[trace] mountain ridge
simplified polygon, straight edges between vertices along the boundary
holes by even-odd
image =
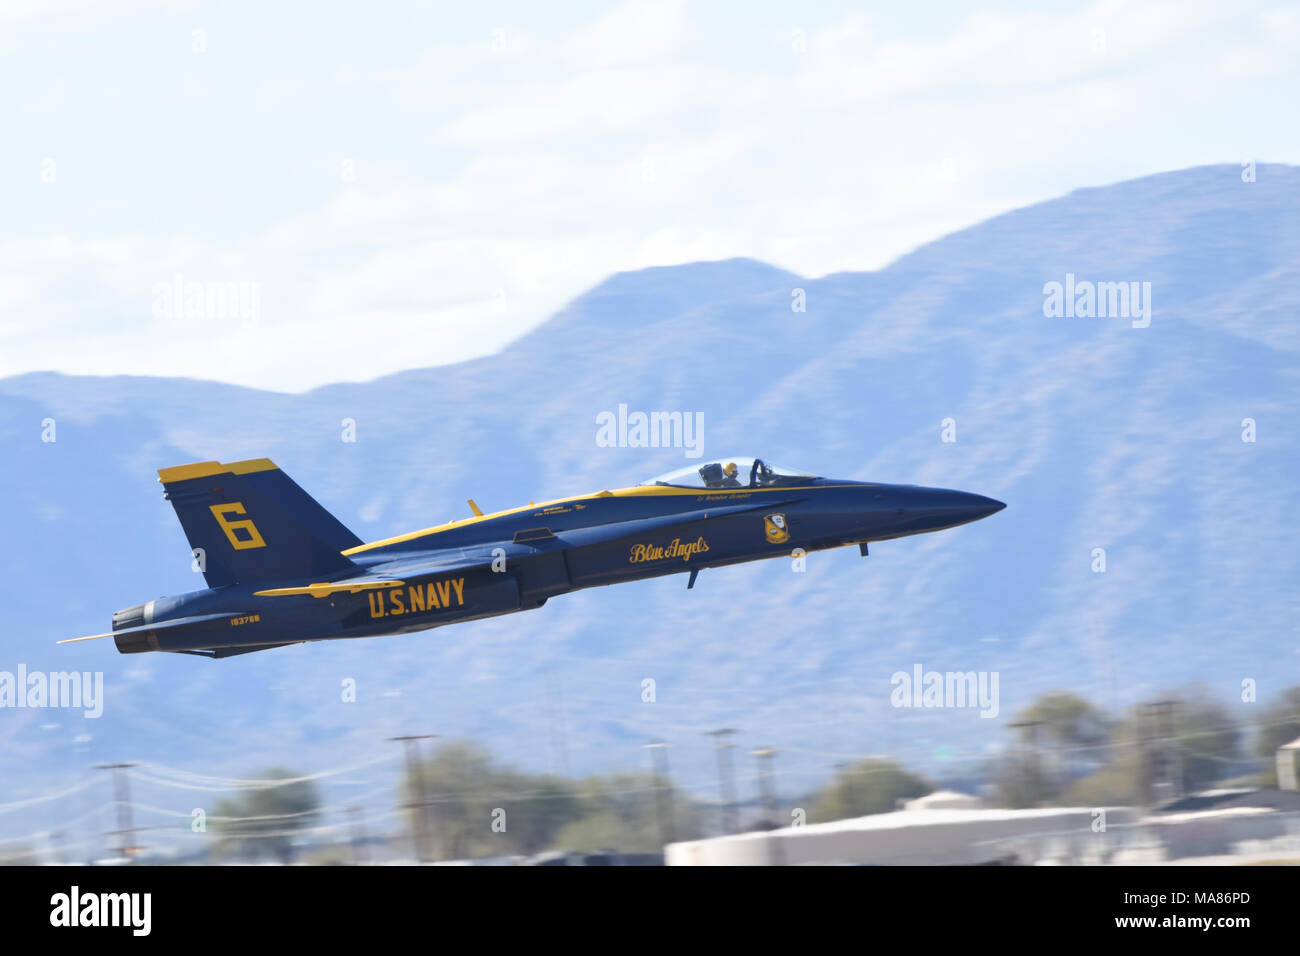
[[[1227,165],[1184,170],[1077,192],[1000,216],[930,243],[877,271],[805,278],[744,258],[615,274],[491,357],[288,394],[194,380],[28,374],[0,379],[0,429],[11,563],[2,592],[9,615],[0,669],[102,669],[108,686],[105,717],[0,712],[0,774],[14,793],[49,790],[84,760],[134,757],[238,776],[291,750],[308,770],[372,751],[383,736],[427,730],[480,738],[509,761],[561,771],[640,767],[646,737],[674,741],[674,769],[700,788],[714,783],[703,730],[727,724],[782,750],[782,788],[822,778],[834,754],[893,752],[932,774],[965,769],[1003,739],[1010,715],[1037,693],[1064,685],[1118,707],[1162,686],[1199,679],[1229,700],[1242,679],[1295,684],[1297,466],[1300,169],[1260,164],[1254,184]],[[866,561],[847,550],[814,555],[801,575],[785,560],[705,573],[689,595],[679,577],[570,595],[537,611],[405,637],[310,645],[218,662],[117,654],[108,641],[54,648],[53,640],[102,630],[116,608],[201,586],[153,469],[193,460],[271,457],[363,539],[372,540],[465,514],[468,496],[488,510],[626,484],[690,463],[682,449],[599,448],[595,416],[618,407],[704,413],[706,454],[745,452],[822,474],[963,488],[1007,501],[1009,509],[973,527],[876,545]],[[889,676],[919,663],[934,670],[996,670],[1002,675],[1000,716],[891,708]],[[1043,285],[1069,274],[1093,281],[1151,281],[1152,323],[1045,317]],[[337,686],[356,679],[361,700],[343,705]],[[53,417],[58,441],[41,442],[41,421]],[[640,699],[645,677],[660,688],[654,705]],[[1091,571],[1096,547],[1107,549],[1107,572]],[[1245,418],[1256,420],[1258,441],[1240,440]],[[791,311],[794,289],[805,290],[807,312]],[[344,419],[355,422],[357,442],[343,442]],[[956,442],[942,441],[945,420],[954,421]]]

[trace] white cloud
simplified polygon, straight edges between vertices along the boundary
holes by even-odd
[[[791,49],[792,25],[775,17],[746,32],[679,4],[629,3],[563,32],[523,19],[447,34],[405,59],[344,44],[347,61],[315,60],[311,43],[294,47],[287,68],[250,74],[240,58],[203,60],[204,109],[224,108],[303,132],[271,147],[252,137],[222,137],[237,160],[261,149],[261,189],[221,210],[228,232],[157,227],[146,212],[158,167],[143,153],[121,174],[131,179],[124,195],[52,213],[100,144],[74,139],[81,78],[37,77],[31,101],[54,106],[28,115],[19,139],[41,141],[50,122],[74,131],[56,184],[18,183],[30,210],[0,233],[0,374],[51,367],[70,372],[182,374],[289,390],[466,358],[494,350],[612,271],[747,254],[808,275],[879,267],[916,245],[1014,206],[1129,176],[1275,150],[1263,159],[1296,161],[1300,135],[1269,120],[1264,141],[1238,142],[1243,117],[1294,86],[1298,19],[1291,11],[1180,3],[1100,1],[1068,12],[985,12],[903,33],[879,16],[837,13],[806,24],[807,52]],[[262,319],[250,327],[158,321],[150,313],[150,289],[177,274],[204,282],[239,280],[261,283]],[[354,163],[356,182],[311,178],[346,157]],[[142,115],[171,116],[162,100],[135,104]],[[189,175],[189,152],[168,158],[173,175]],[[218,33],[229,47],[241,33],[229,25]]]

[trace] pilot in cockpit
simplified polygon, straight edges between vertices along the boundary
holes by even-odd
[[[728,462],[723,469],[724,479],[722,483],[722,487],[727,488],[737,488],[742,486],[737,476],[738,472],[737,466],[735,462]]]

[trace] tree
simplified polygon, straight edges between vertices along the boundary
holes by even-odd
[[[1065,779],[1079,776],[1084,768],[1093,769],[1106,761],[1099,751],[1108,740],[1112,723],[1104,712],[1082,697],[1066,691],[1057,691],[1041,696],[1017,717],[1016,723],[1035,724],[1041,728],[1041,739],[1045,745],[1054,749],[1051,771]]]
[[[996,763],[993,776],[995,798],[998,805],[1017,809],[1038,807],[1051,800],[1059,790],[1059,782],[1049,775],[1043,763],[1035,754],[1016,753],[1007,756]]]
[[[1174,753],[1177,758],[1176,770],[1181,791],[1185,793],[1201,790],[1222,779],[1241,758],[1240,745],[1241,731],[1236,721],[1224,706],[1209,698],[1204,689],[1194,687],[1168,695],[1164,698],[1172,703],[1170,720],[1174,735]],[[1153,758],[1153,745],[1143,747],[1148,772],[1154,771],[1159,762]],[[1158,737],[1161,729],[1157,726],[1155,730]],[[1158,754],[1158,742],[1154,747]]]
[[[1262,786],[1277,786],[1276,752],[1283,745],[1300,738],[1300,685],[1286,689],[1266,707],[1262,709],[1255,724],[1256,734],[1254,744],[1254,752],[1266,762],[1260,777]]]
[[[663,845],[655,799],[664,800],[667,812],[672,813],[673,839],[678,841],[692,839],[699,835],[694,807],[672,787],[671,783],[651,774],[622,774],[605,777],[589,777],[579,783],[578,794],[582,804],[582,816],[562,829],[554,838],[554,848],[586,852],[610,849],[634,853],[660,852]],[[667,793],[658,793],[660,787],[667,787]]]
[[[583,813],[572,783],[547,775],[526,774],[496,765],[488,751],[471,741],[453,741],[442,745],[422,766],[429,806],[427,810],[435,857],[455,859],[516,854],[532,854],[550,845],[557,831]],[[416,827],[420,796],[416,782],[407,778],[404,788],[410,824]]]
[[[26,867],[40,865],[40,858],[38,853],[31,847],[19,845],[0,851],[0,866],[21,866]]]
[[[1096,770],[1106,762],[1105,745],[1109,739],[1110,721],[1102,711],[1080,696],[1066,691],[1056,691],[1041,696],[1019,713],[1011,725],[1017,733],[1016,751],[998,763],[994,771],[994,784],[999,804],[1010,807],[1032,807],[1060,800],[1074,780]]]
[[[676,840],[696,836],[691,804],[675,791],[670,782],[645,774],[619,775],[571,781],[544,774],[530,774],[497,764],[485,748],[470,741],[453,741],[442,745],[422,766],[429,809],[429,824],[437,857],[455,859],[509,855],[531,855],[547,849],[586,851],[613,849],[625,852],[653,852],[662,848],[654,796],[666,797],[672,807]],[[408,778],[404,786],[411,826],[418,824],[416,804],[420,801],[417,784]],[[666,785],[667,794],[656,792]]]
[[[933,785],[923,778],[907,771],[896,762],[880,759],[866,759],[843,769],[828,786],[814,796],[808,822],[822,822],[896,810],[899,800],[921,796],[934,791]]]
[[[287,865],[293,858],[293,841],[298,831],[314,823],[318,815],[319,801],[314,781],[297,779],[302,775],[280,768],[273,768],[258,775],[257,779],[268,781],[284,780],[289,782],[279,785],[260,786],[249,791],[237,799],[219,801],[214,810],[214,827],[219,835],[218,854],[240,858],[271,857]]]
[[[1240,758],[1240,730],[1227,709],[1210,698],[1204,688],[1194,686],[1161,694],[1132,707],[1112,731],[1106,764],[1090,776],[1077,781],[1070,791],[1071,800],[1082,804],[1119,803],[1146,804],[1160,802],[1166,795],[1160,786],[1171,783],[1175,792],[1186,794],[1200,790],[1229,775]]]

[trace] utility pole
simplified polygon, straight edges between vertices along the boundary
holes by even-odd
[[[547,670],[547,710],[550,729],[551,757],[551,775],[565,777],[569,776],[569,768],[562,688],[553,671]]]
[[[758,767],[758,778],[761,803],[765,812],[769,817],[772,823],[777,823],[777,814],[772,765],[774,757],[778,751],[769,747],[752,750],[750,754],[757,759]]]
[[[95,845],[98,832],[96,827],[95,798],[94,788],[88,785],[82,792],[80,800],[83,805],[85,824],[85,832],[88,838],[82,842],[82,850],[71,855],[70,860],[78,856],[84,856],[85,866],[93,865],[96,852]],[[88,769],[87,782],[94,776],[93,767],[89,762],[91,755],[91,743],[92,739],[90,735],[79,735],[72,740],[75,747],[78,765],[84,760]]]
[[[676,842],[674,812],[672,805],[671,785],[669,779],[666,741],[655,739],[643,746],[651,753],[652,771],[655,778],[655,798],[660,847]]]
[[[1141,790],[1141,798],[1147,807],[1153,803],[1152,765],[1148,711],[1149,705],[1143,702],[1135,708],[1135,734],[1139,760],[1137,772],[1138,778],[1137,783]]]
[[[119,851],[124,861],[130,862],[131,855],[145,848],[134,844],[132,814],[129,786],[129,779],[125,771],[136,766],[136,763],[114,763],[97,765],[94,769],[111,770],[113,779],[114,799],[118,828],[116,832],[119,837]]]
[[[360,865],[368,861],[368,851],[364,848],[365,838],[363,808],[359,806],[351,806],[346,809],[351,819],[351,848],[353,865]]]
[[[850,762],[845,761],[834,764],[834,768],[844,777],[845,801],[848,806],[848,816],[855,816],[859,814],[856,789],[854,765]]]
[[[1182,796],[1182,775],[1181,756],[1175,738],[1177,700],[1170,699],[1150,702],[1144,706],[1148,714],[1146,739],[1155,743],[1151,759],[1149,800],[1153,803],[1175,800]]]
[[[428,813],[430,807],[423,764],[420,758],[419,741],[435,739],[436,735],[407,735],[388,738],[392,742],[402,742],[405,746],[406,765],[408,778],[415,786],[415,801],[404,805],[415,812],[415,824],[413,832],[416,862],[433,858],[431,846]]]
[[[1038,789],[1039,783],[1043,778],[1039,772],[1038,731],[1044,722],[1039,720],[1026,720],[1010,723],[1008,727],[1021,733],[1017,734],[1019,770],[1022,778],[1023,794],[1032,806],[1038,806],[1040,802]],[[1028,742],[1028,759],[1026,759],[1024,744]]]
[[[706,735],[714,737],[718,766],[721,804],[720,809],[720,821],[723,835],[736,832],[736,816],[734,774],[730,757],[731,744],[728,738],[736,733],[735,729],[724,728],[708,732]]]

